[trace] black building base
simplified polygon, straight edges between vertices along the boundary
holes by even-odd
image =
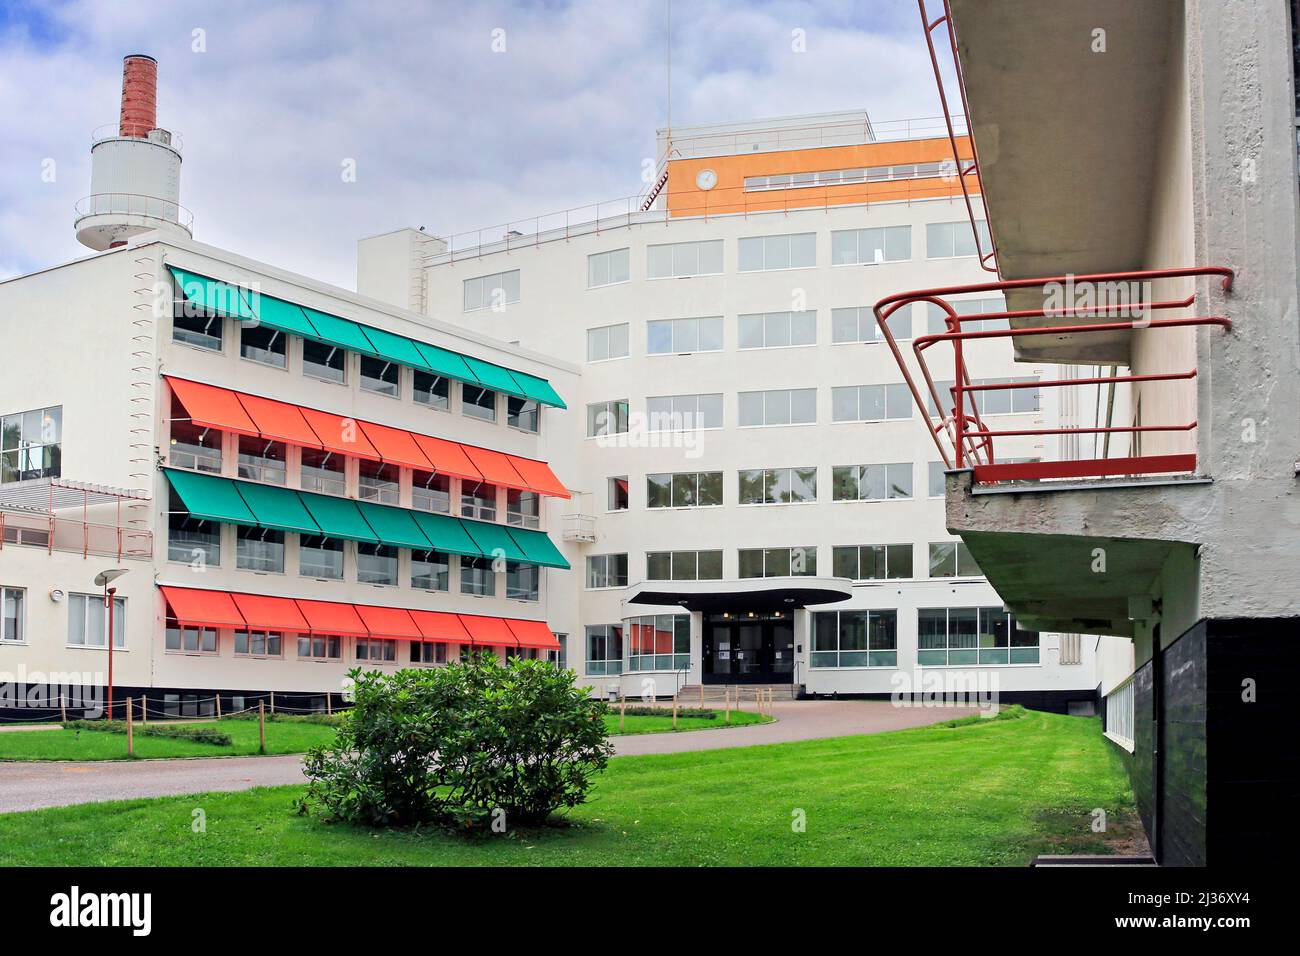
[[[1284,859],[1300,847],[1300,828],[1295,810],[1300,793],[1300,748],[1295,739],[1296,715],[1290,693],[1300,676],[1295,646],[1300,618],[1218,619],[1201,621],[1139,668],[1134,679],[1134,752],[1123,754],[1141,816],[1158,862],[1174,866],[1249,866],[1267,858]]]
[[[242,711],[257,711],[260,702],[270,712],[297,714],[346,709],[349,705],[339,693],[288,691],[261,689],[199,689],[114,685],[112,717],[125,720],[128,700],[132,701],[134,718],[150,720],[226,716]],[[0,723],[9,724],[24,722],[45,723],[62,719],[97,719],[108,716],[107,691],[104,686],[82,686],[30,684],[13,684],[0,687]]]
[[[1083,716],[1095,716],[1099,711],[1099,702],[1096,690],[1077,690],[1073,691],[999,691],[997,703],[1007,705],[1018,704],[1028,709],[1052,713]],[[849,700],[893,700],[895,695],[888,693],[840,693],[826,694],[810,693],[801,688],[797,699],[818,700],[840,699]],[[925,701],[925,694],[902,695],[909,700]]]

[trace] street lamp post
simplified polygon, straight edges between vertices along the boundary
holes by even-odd
[[[114,614],[113,601],[117,589],[109,586],[112,582],[126,573],[128,569],[120,568],[106,570],[98,574],[94,580],[95,585],[104,588],[104,601],[108,622],[107,644],[108,654],[107,699],[107,719],[111,720],[113,716],[113,656],[114,634]]]

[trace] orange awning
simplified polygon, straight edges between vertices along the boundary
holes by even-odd
[[[235,393],[226,389],[176,378],[166,377],[168,384],[185,409],[193,423],[202,427],[210,427],[255,436],[261,433],[240,403]]]
[[[507,624],[521,646],[556,650],[560,649],[560,643],[546,623],[541,621],[506,619]]]
[[[442,642],[463,643],[471,643],[471,638],[457,615],[450,613],[419,610],[410,610],[409,614],[419,628],[425,640]]]
[[[298,406],[236,392],[238,400],[256,425],[262,437],[312,448],[323,448],[323,441],[312,428]]]
[[[160,587],[176,621],[183,625],[243,628],[246,622],[228,592],[172,587]]]
[[[423,635],[407,611],[399,608],[359,605],[355,605],[356,610],[373,637],[390,638],[422,639]]]
[[[344,455],[350,455],[375,461],[380,461],[381,457],[364,433],[356,420],[342,416],[304,407],[300,409],[307,422],[318,437],[325,449]]]
[[[483,480],[482,475],[465,453],[465,446],[447,440],[419,434],[412,434],[421,450],[433,465],[436,471],[475,481]]]
[[[300,599],[295,602],[308,624],[309,628],[313,633],[367,637],[370,633],[358,614],[355,605],[311,600]]]
[[[263,630],[282,631],[299,633],[309,631],[309,625],[294,601],[286,598],[236,593],[231,596],[249,628]]]
[[[512,466],[509,457],[503,453],[466,444],[464,451],[476,468],[482,473],[484,480],[493,484],[509,488],[531,490],[526,482]]]
[[[429,471],[433,466],[422,452],[410,432],[368,422],[358,422],[360,426],[383,460],[390,463]]]
[[[498,646],[514,646],[518,643],[505,620],[501,618],[472,615],[458,615],[461,621],[475,644]]]
[[[547,464],[541,461],[512,456],[507,456],[512,466],[525,482],[528,488],[542,494],[565,498],[572,496]]]

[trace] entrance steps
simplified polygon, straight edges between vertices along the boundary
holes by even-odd
[[[794,700],[798,698],[798,687],[793,684],[734,684],[730,685],[714,684],[688,684],[682,686],[677,696],[679,703],[684,706],[715,703],[721,704],[728,695],[733,702],[755,701],[761,692],[765,698],[770,695],[773,700]]]

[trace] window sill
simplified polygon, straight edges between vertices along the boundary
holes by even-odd
[[[736,272],[740,275],[748,275],[768,273],[783,273],[812,270],[819,267],[814,263],[810,265],[753,269],[744,270],[738,268]]]
[[[863,665],[835,666],[831,667],[823,666],[817,666],[815,667],[810,665],[808,669],[809,673],[833,671],[837,672],[858,671],[880,671],[899,670],[898,665]]]
[[[990,664],[916,664],[917,669],[930,669],[963,670],[973,668],[985,669],[990,668],[1028,668],[1044,666],[1040,663]]]
[[[1108,731],[1104,731],[1103,736],[1130,753],[1135,752],[1135,742]]]
[[[627,285],[631,283],[631,279],[629,277],[628,279],[588,286],[586,291],[594,291],[600,289],[623,285]]]
[[[72,644],[65,644],[65,649],[70,650],[83,650],[107,653],[107,646],[82,645]],[[128,653],[128,648],[122,647],[114,646],[113,650],[113,654]]]
[[[347,387],[349,383],[345,379],[341,381],[337,379],[329,378],[313,374],[304,370],[301,377],[326,384]]]
[[[847,498],[837,499],[833,498],[831,503],[836,504],[877,504],[894,502],[913,501],[917,499],[909,495],[908,497],[899,497],[879,499],[864,498]]]
[[[248,357],[241,354],[239,358],[241,362],[246,362],[257,366],[284,372],[288,373],[288,365],[279,365]]]
[[[815,341],[808,343],[793,343],[784,345],[760,346],[738,346],[736,352],[755,352],[772,351],[784,349],[799,349],[816,348],[819,343]]]
[[[188,651],[173,649],[164,649],[165,655],[192,657],[217,658],[220,656],[219,652]]]
[[[814,427],[818,424],[815,420],[811,422],[794,422],[765,424],[740,424],[735,427],[742,429],[776,428],[787,427]]]
[[[626,360],[630,358],[630,352],[628,355],[612,356],[602,359],[590,359],[586,360],[586,364],[593,365],[605,364],[618,361]]]
[[[701,273],[679,276],[647,276],[645,281],[655,281],[681,279],[687,279],[707,277],[720,276],[724,274],[722,271],[711,273]]]
[[[741,508],[763,508],[801,506],[812,506],[820,503],[816,500],[810,501],[786,502],[774,502],[750,503],[742,502],[738,503],[736,507]]]
[[[213,348],[179,340],[173,338],[171,340],[172,345],[196,351],[204,354],[213,355],[224,355],[225,351],[224,342],[220,348]]]

